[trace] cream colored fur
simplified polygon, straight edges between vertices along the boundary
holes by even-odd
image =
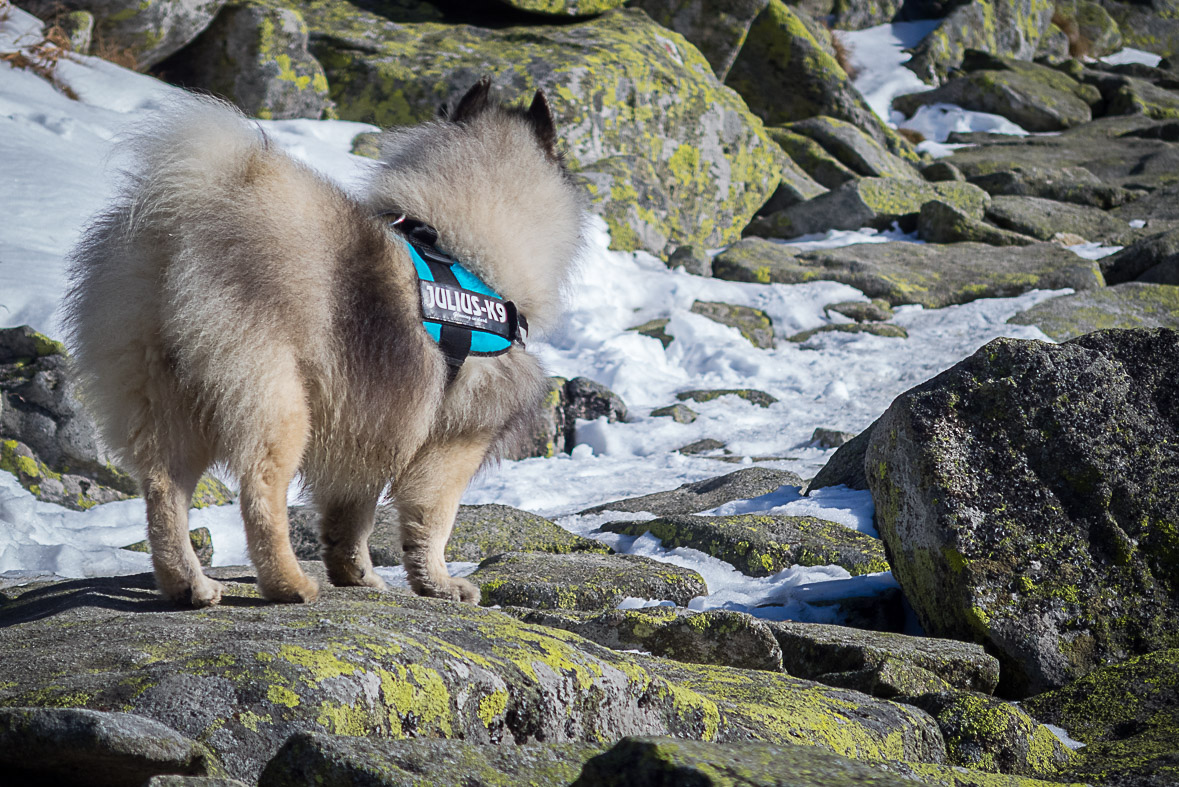
[[[520,307],[534,329],[553,327],[559,316],[559,289],[581,244],[582,199],[537,136],[527,113],[490,103],[456,122],[436,122],[387,134],[384,159],[365,198],[357,201],[274,147],[257,128],[223,103],[193,97],[129,145],[137,161],[119,203],[95,221],[75,253],[72,288],[67,298],[71,344],[87,400],[111,446],[144,487],[156,577],[164,595],[195,607],[218,603],[222,588],[202,574],[187,538],[187,510],[194,486],[209,464],[222,461],[239,479],[248,546],[263,594],[276,601],[312,601],[318,589],[297,565],[288,537],[284,494],[293,475],[301,469],[321,511],[325,561],[333,583],[382,587],[369,562],[367,541],[380,491],[390,482],[402,516],[407,568],[414,590],[427,595],[477,602],[477,589],[447,575],[441,556],[462,491],[491,450],[529,420],[547,385],[535,358],[516,347],[501,357],[468,359],[449,386],[444,357],[421,326],[416,279],[405,247],[374,214],[400,210],[436,226],[443,246]]]

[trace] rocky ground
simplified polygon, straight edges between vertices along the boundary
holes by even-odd
[[[1058,783],[1153,787],[1179,783],[1179,397],[1179,62],[1179,6],[1172,0],[975,0],[956,4],[755,0],[504,0],[491,5],[422,0],[263,0],[145,3],[29,0],[20,6],[57,24],[55,36],[185,85],[223,94],[259,118],[337,117],[386,125],[418,121],[488,71],[508,99],[543,86],[553,101],[571,169],[583,180],[618,249],[647,251],[699,275],[751,283],[844,281],[876,301],[831,306],[852,320],[828,328],[904,338],[891,307],[916,303],[930,309],[1036,289],[1074,289],[1014,317],[1062,343],[998,340],[899,398],[863,434],[824,436],[842,446],[814,480],[755,466],[644,498],[603,502],[589,511],[649,512],[655,521],[613,521],[607,529],[699,549],[757,577],[794,565],[840,565],[853,574],[892,570],[902,592],[841,602],[847,626],[765,621],[739,612],[684,608],[706,589],[696,572],[613,551],[541,517],[503,506],[464,506],[446,558],[474,562],[487,609],[380,591],[329,588],[314,606],[276,606],[259,600],[249,568],[211,569],[228,587],[220,608],[180,612],[158,598],[149,575],[0,585],[0,756],[6,784],[185,785],[933,784],[1020,787]],[[42,499],[80,509],[137,494],[133,483],[108,460],[75,396],[63,347],[30,329],[0,330],[0,466]],[[945,19],[915,50],[909,67],[936,89],[897,100],[907,115],[939,101],[1000,115],[1046,137],[963,136],[954,155],[934,161],[877,118],[847,76],[838,31],[941,12]],[[880,540],[810,517],[698,514],[789,485],[870,489]],[[626,404],[596,382],[558,379],[529,456],[569,450],[577,419],[626,419]],[[769,239],[896,224],[924,239],[801,253]],[[757,347],[774,340],[767,316],[749,308],[700,300],[692,311],[736,327]],[[399,562],[395,516],[382,509],[372,547],[374,563]],[[290,520],[300,558],[316,559],[315,512],[293,507]],[[1106,65],[1093,59],[1128,44],[1164,55],[1158,66]],[[686,390],[664,416],[691,420],[691,404],[719,393]],[[1094,262],[1069,250],[1087,241],[1125,248]],[[670,599],[676,606],[618,610],[625,597]],[[200,503],[225,502],[230,492],[207,478]],[[907,603],[926,636],[902,635]],[[659,320],[634,329],[671,342]],[[1085,747],[1069,748],[1047,726],[1061,727]],[[760,390],[740,393],[757,405],[773,400]]]

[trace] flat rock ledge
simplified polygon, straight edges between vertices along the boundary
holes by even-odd
[[[327,587],[314,605],[274,605],[261,600],[244,568],[211,570],[227,586],[221,607],[178,611],[155,593],[150,575],[64,581],[7,589],[0,598],[0,707],[65,707],[119,710],[159,722],[210,749],[232,777],[253,782],[285,741],[296,733],[362,736],[371,741],[412,738],[462,738],[470,744],[601,741],[632,735],[664,735],[712,741],[805,742],[856,759],[942,763],[944,754],[938,725],[922,711],[845,689],[832,688],[777,673],[688,664],[611,650],[564,631],[528,625],[493,610],[388,591]]]
[[[783,486],[802,486],[803,480],[793,472],[754,467],[740,470],[719,477],[686,484],[676,489],[602,504],[582,511],[582,515],[595,514],[607,511],[636,512],[647,512],[660,516],[679,514],[690,514],[711,509],[731,501],[756,497],[773,492]]]

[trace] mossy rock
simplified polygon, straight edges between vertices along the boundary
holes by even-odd
[[[952,103],[969,110],[999,115],[1030,131],[1038,132],[1057,131],[1089,122],[1092,118],[1091,105],[1101,98],[1094,88],[1080,83],[1058,70],[1042,65],[1005,60],[995,64],[1010,66],[1001,70],[975,70],[950,80],[934,90],[900,96],[894,102],[894,109],[912,116],[919,107],[937,103]]]
[[[504,505],[460,505],[445,553],[446,561],[477,562],[501,553],[515,551],[561,554],[584,552],[608,554],[613,551],[605,544],[573,534],[544,517]],[[400,533],[396,508],[390,504],[377,507],[376,521],[369,545],[371,560],[377,566],[396,566],[401,564],[402,556]],[[319,516],[312,506],[296,505],[287,509],[296,556],[303,560],[318,560],[320,556]]]
[[[634,331],[639,334],[645,336],[658,340],[664,348],[668,347],[675,338],[666,332],[666,328],[670,320],[667,318],[660,318],[647,321],[647,322],[634,326],[628,329]]]
[[[1093,58],[1100,58],[1118,51],[1123,48],[1123,38],[1117,22],[1101,4],[1087,0],[1056,0],[1057,12],[1069,19],[1076,25],[1077,32],[1083,41],[1084,55]]]
[[[1137,280],[1165,284],[1179,284],[1179,228],[1149,236],[1100,261],[1103,274],[1108,284],[1118,284]]]
[[[1179,119],[1179,95],[1171,90],[1156,86],[1145,80],[1128,77],[1121,77],[1114,91],[1106,97],[1106,113],[1112,115],[1142,115],[1153,119],[1164,120]]]
[[[774,345],[773,323],[765,311],[750,307],[717,302],[695,301],[691,308],[691,312],[698,314],[718,323],[737,329],[743,337],[755,347],[762,349],[772,349]]]
[[[39,459],[29,446],[15,439],[0,439],[0,470],[11,473],[23,487],[40,500],[57,504],[73,510],[86,510],[103,503],[127,499],[133,496],[98,483],[88,477],[70,473],[58,473]]]
[[[1054,0],[972,0],[952,9],[937,28],[930,33],[914,50],[913,57],[904,64],[926,83],[939,85],[950,71],[960,66],[969,48],[1020,60],[1030,60],[1035,53],[1041,38],[1050,25],[1055,9]]]
[[[865,177],[891,177],[912,180],[921,180],[921,176],[908,161],[888,151],[881,143],[852,123],[833,117],[819,116],[788,124],[784,128],[817,142],[821,147],[858,176]]]
[[[951,181],[933,183],[897,178],[858,178],[820,196],[754,221],[745,233],[766,237],[787,238],[833,230],[852,230],[867,227],[886,229],[896,222],[916,217],[924,203],[933,200],[940,200],[956,206],[970,214],[980,216],[983,209],[990,201],[990,197],[981,189],[968,183]]]
[[[1116,2],[1103,2],[1103,7],[1116,22],[1123,39],[1123,45],[1144,50],[1166,56],[1179,52],[1179,8],[1173,0],[1156,0],[1150,4],[1141,6],[1134,3]]]
[[[740,470],[721,476],[683,485],[673,490],[610,502],[586,509],[580,514],[594,514],[606,511],[647,512],[660,516],[694,513],[711,509],[731,501],[756,497],[773,492],[784,486],[802,486],[802,478],[791,472],[755,467]]]
[[[224,768],[209,748],[154,720],[127,713],[72,708],[0,707],[0,767],[4,767],[6,783],[11,785],[90,784],[117,785],[140,785],[157,774],[183,774],[187,776],[215,778],[225,775]]]
[[[951,369],[900,396],[873,428],[865,461],[880,533],[888,547],[893,572],[929,635],[982,642],[1003,664],[999,692],[1008,697],[1022,697],[1065,685],[1112,659],[1179,645],[1179,592],[1175,587],[1179,513],[1170,479],[1178,472],[1171,446],[1179,427],[1168,399],[1174,374],[1179,373],[1179,332],[1160,330],[1097,331],[1059,345],[997,338]]]
[[[1098,330],[1110,329],[1159,328],[1179,329],[1179,286],[1133,282],[1054,298],[1040,303],[1008,320],[1010,324],[1035,325],[1055,341],[1063,341]]]
[[[806,493],[825,487],[843,485],[855,490],[868,490],[868,485],[864,460],[871,434],[877,422],[874,422],[863,431],[840,446],[823,467],[806,485]]]
[[[573,632],[590,640],[614,649],[638,649],[662,657],[690,663],[721,665],[746,669],[782,671],[782,652],[775,637],[766,623],[743,612],[717,609],[699,612],[663,606],[592,613],[561,610],[543,611],[511,608],[504,610],[528,623],[553,627]]]
[[[328,85],[323,68],[308,50],[308,28],[298,10],[276,7],[264,1],[227,5],[203,32],[176,57],[160,64],[170,82],[213,93],[231,101],[248,115],[265,119],[320,118],[330,106]]]
[[[959,766],[987,772],[1053,778],[1075,758],[1075,753],[1067,747],[1049,730],[1016,705],[980,693],[963,691],[947,691],[904,699],[931,714],[937,721],[945,739],[948,763]]]
[[[727,562],[748,576],[770,576],[794,565],[812,566],[839,565],[853,575],[883,572],[889,569],[880,540],[839,524],[811,517],[756,514],[727,516],[703,516],[679,515],[638,522],[612,522],[602,525],[602,530],[634,536],[650,533],[661,540],[665,548],[684,547],[698,550]]]
[[[834,57],[818,40],[800,15],[780,0],[769,0],[768,4],[751,24],[748,35],[725,80],[726,84],[740,93],[751,109],[769,124],[776,125],[823,115],[846,121],[861,129],[890,152],[915,161],[917,157],[909,145],[877,117]]]
[[[670,601],[685,607],[691,599],[707,594],[707,587],[701,577],[694,571],[636,555],[556,554],[509,552],[487,558],[469,578],[482,590],[482,604],[519,606],[537,609],[603,610],[616,608],[627,597]]]
[[[1087,745],[1079,751],[1078,761],[1067,772],[1070,777],[1098,782],[1119,782],[1150,785],[1174,782],[1179,776],[1179,676],[1179,650],[1171,649],[1143,655],[1118,664],[1101,667],[1066,687],[1030,698],[1023,704],[1026,710],[1041,721],[1054,724],[1068,730],[1070,736]]]
[[[942,245],[889,242],[799,253],[781,244],[750,238],[718,256],[714,270],[718,278],[747,276],[750,269],[770,282],[791,283],[826,280],[846,283],[872,298],[882,298],[894,306],[914,302],[931,309],[988,297],[1009,297],[1034,289],[1089,289],[1103,285],[1098,265],[1054,244],[1039,243],[1022,247],[996,247],[980,243],[959,243]]]
[[[815,140],[809,137],[782,126],[768,128],[768,134],[781,148],[798,169],[804,174],[809,182],[817,184],[819,188],[799,188],[793,189],[801,199],[790,200],[778,209],[783,209],[799,202],[805,201],[857,178],[857,173],[838,159]]]
[[[211,533],[206,526],[189,530],[189,539],[200,565],[208,567],[212,565],[214,550]],[[146,539],[129,545],[122,548],[131,551],[150,554],[150,544]]]
[[[564,631],[525,624],[486,608],[366,589],[327,587],[314,605],[284,605],[263,603],[246,568],[211,570],[228,585],[220,607],[179,612],[154,593],[151,575],[77,580],[4,590],[0,621],[9,635],[0,640],[0,706],[114,708],[158,721],[210,747],[233,777],[252,782],[285,740],[302,731],[370,739],[461,738],[472,743],[600,741],[636,732],[713,740],[805,741],[840,754],[874,760],[940,761],[942,740],[932,719],[914,708],[769,672],[688,664],[609,650]],[[53,652],[52,660],[30,656]]]
[[[871,689],[868,693],[883,697],[922,693],[905,689],[915,676],[921,682],[932,676],[949,688],[990,693],[996,688],[999,676],[999,662],[976,644],[949,640],[861,630],[841,626],[796,622],[770,622],[770,627],[783,651],[783,668],[792,675],[822,682],[838,681],[837,685],[847,685],[852,681]]]
[[[1058,169],[1043,167],[1031,164],[1021,164],[1014,170],[978,175],[970,178],[970,182],[984,189],[993,197],[1003,195],[1036,197],[1094,207],[1107,211],[1135,200],[1142,193],[1115,186],[1108,185],[1087,169],[1077,166],[1068,166]]]
[[[778,401],[775,397],[765,392],[755,389],[701,389],[680,392],[676,394],[676,399],[682,401],[709,402],[727,396],[735,396],[757,406],[765,408]]]
[[[681,36],[655,24],[639,10],[622,9],[566,24],[528,24],[497,28],[457,24],[398,24],[347,2],[300,4],[311,31],[311,51],[323,63],[340,118],[392,126],[427,120],[483,74],[492,73],[503,100],[528,100],[538,87],[547,91],[568,165],[583,175],[593,209],[607,220],[615,249],[645,249],[662,257],[688,242],[710,249],[730,243],[773,192],[785,157],[738,96],[717,81],[707,60]]]
[[[599,14],[622,6],[625,0],[497,0],[502,4],[521,11],[539,14],[557,16],[581,16]]]
[[[765,7],[765,0],[637,0],[634,5],[646,12],[655,22],[682,35],[700,50],[712,67],[715,74],[723,82],[747,37],[751,24]]]
[[[676,423],[687,424],[694,422],[697,418],[698,414],[690,408],[682,404],[677,404],[651,410],[651,417],[671,417]]]
[[[894,311],[884,299],[876,299],[869,301],[848,301],[831,304],[824,307],[824,312],[834,312],[849,318],[858,323],[881,322],[894,318]]]
[[[974,242],[997,246],[1021,246],[1036,243],[1035,238],[988,224],[949,204],[938,200],[933,200],[923,205],[919,214],[917,227],[919,237],[927,242],[943,244],[948,243]]]
[[[887,338],[908,338],[908,331],[902,326],[886,323],[841,323],[825,325],[804,331],[788,337],[788,341],[795,343],[804,343],[818,336],[829,334],[864,334]]]
[[[1131,235],[1131,228],[1128,223],[1098,208],[1027,196],[999,196],[993,198],[985,213],[987,219],[1002,228],[1041,240],[1050,240],[1059,233],[1073,234],[1090,241],[1115,242]]]

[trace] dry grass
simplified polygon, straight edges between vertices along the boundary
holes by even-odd
[[[59,26],[49,25],[39,40],[31,40],[13,51],[0,53],[0,60],[7,62],[16,68],[30,71],[47,80],[66,96],[74,100],[78,98],[77,94],[57,76],[56,70],[59,60],[71,50],[69,38]],[[0,22],[6,20],[11,13],[12,6],[9,0],[0,0]]]
[[[898,128],[897,131],[898,135],[915,145],[920,143],[926,141],[926,137],[920,132],[914,129],[902,128]]]
[[[101,35],[95,34],[92,41],[90,54],[113,63],[129,70],[138,70],[138,64],[137,59],[131,48],[118,46]]]
[[[1050,21],[1065,34],[1068,40],[1068,52],[1071,57],[1080,59],[1089,57],[1092,51],[1092,41],[1082,34],[1076,19],[1057,10]]]
[[[851,57],[851,49],[850,45],[846,43],[839,32],[831,30],[831,41],[835,56],[836,61],[848,76],[853,79],[859,75],[859,69],[852,64]]]

